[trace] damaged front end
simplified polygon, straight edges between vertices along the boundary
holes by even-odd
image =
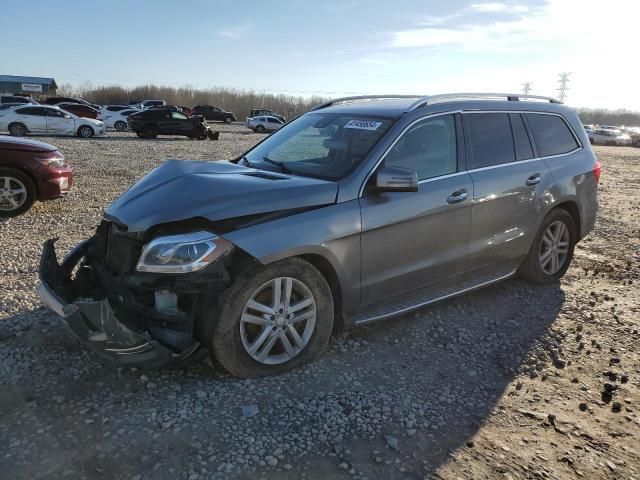
[[[76,246],[60,265],[57,259],[54,239],[45,242],[40,264],[40,284],[38,292],[44,304],[63,319],[73,334],[100,355],[120,364],[159,367],[185,360],[200,350],[199,333],[201,319],[210,312],[218,297],[229,283],[228,265],[233,247],[229,242],[208,232],[156,237],[152,240],[139,233],[132,233],[112,222],[103,221],[94,236]]]

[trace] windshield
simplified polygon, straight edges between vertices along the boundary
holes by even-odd
[[[392,124],[392,120],[385,118],[372,118],[349,114],[309,113],[284,126],[250,151],[244,156],[250,165],[259,168],[287,171],[296,174],[336,180],[342,177],[360,163]]]

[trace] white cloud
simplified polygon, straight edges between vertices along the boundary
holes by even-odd
[[[251,25],[247,24],[242,25],[228,26],[217,31],[217,35],[221,37],[229,39],[236,40],[243,38],[249,35],[251,31]]]
[[[508,11],[509,7],[507,4],[503,3],[493,2],[483,3],[471,4],[471,9],[480,12],[499,12]]]

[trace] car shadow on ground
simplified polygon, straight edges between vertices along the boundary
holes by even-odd
[[[6,386],[0,397],[0,438],[6,446],[20,439],[20,448],[9,448],[4,468],[15,478],[49,470],[55,478],[68,469],[92,479],[97,468],[108,476],[144,474],[168,460],[164,453],[171,448],[171,462],[167,463],[183,473],[202,455],[191,445],[194,436],[213,448],[206,463],[211,472],[223,470],[226,478],[241,478],[253,469],[279,478],[298,479],[304,470],[306,478],[350,478],[350,473],[337,467],[343,463],[367,478],[422,478],[435,472],[452,452],[467,445],[503,395],[509,395],[515,375],[524,369],[537,376],[536,369],[522,363],[535,345],[542,345],[565,300],[564,293],[558,285],[536,286],[517,280],[510,280],[397,318],[335,335],[326,354],[315,363],[278,376],[247,380],[232,378],[218,366],[203,362],[180,368],[144,372],[102,365],[92,353],[73,341],[57,319],[43,309],[0,320],[0,383]],[[263,451],[279,451],[280,465],[290,464],[286,470],[265,466],[264,454],[250,454],[246,443],[259,437]],[[159,469],[152,478],[175,478],[175,471]],[[259,413],[252,417],[243,416],[242,406],[255,405]],[[98,454],[118,450],[118,461]],[[83,443],[84,449],[66,448],[70,441]],[[37,459],[21,462],[21,458],[38,451]]]

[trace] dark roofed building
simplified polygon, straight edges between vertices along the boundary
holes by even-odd
[[[36,96],[48,96],[55,95],[57,88],[57,84],[53,78],[24,76],[6,75],[0,75],[0,94],[4,93],[9,94],[28,94]]]

